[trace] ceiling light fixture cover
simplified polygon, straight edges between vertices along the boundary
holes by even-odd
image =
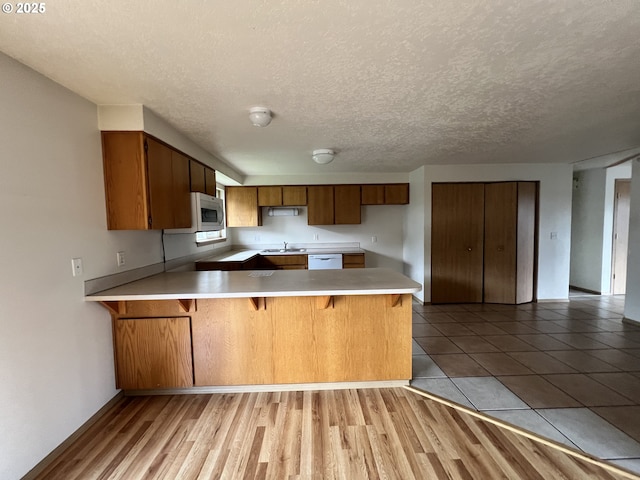
[[[318,149],[313,151],[312,158],[316,163],[321,164],[327,164],[331,162],[334,158],[335,154],[333,150],[329,149]]]
[[[269,125],[271,121],[272,117],[271,112],[268,108],[264,107],[254,107],[250,109],[249,118],[253,125],[257,127],[265,127]]]

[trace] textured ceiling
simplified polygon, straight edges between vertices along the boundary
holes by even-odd
[[[0,14],[0,50],[98,104],[142,103],[190,138],[243,174],[306,174],[336,172],[408,172],[424,164],[530,162],[574,162],[640,146],[640,2],[636,0],[471,1],[361,0],[235,0],[131,1],[68,0],[47,3],[45,14]],[[248,108],[265,104],[275,113],[271,126],[260,129],[249,125]],[[318,167],[309,158],[314,148],[334,148],[339,152],[333,163]]]

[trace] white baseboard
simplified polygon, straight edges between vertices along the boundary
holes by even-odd
[[[285,391],[333,390],[346,389],[385,388],[393,388],[407,386],[409,385],[409,379],[405,380],[372,381],[354,382],[311,383],[297,384],[280,384],[258,385],[213,386],[167,389],[141,390],[126,390],[124,395],[131,396],[166,395],[193,394],[234,393],[270,392]]]
[[[634,326],[640,326],[640,321],[627,318],[628,317],[623,317],[622,320],[623,323]]]

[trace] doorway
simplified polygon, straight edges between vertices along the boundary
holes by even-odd
[[[627,179],[615,179],[614,218],[612,248],[612,269],[611,290],[614,295],[626,293],[626,279],[629,225],[630,201],[630,189],[631,181]]]

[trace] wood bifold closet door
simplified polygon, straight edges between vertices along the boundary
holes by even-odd
[[[485,183],[434,184],[432,191],[432,303],[493,303],[516,304],[533,301],[536,200],[536,182],[498,182]]]
[[[483,266],[484,196],[484,184],[433,184],[432,189],[432,303],[467,303],[482,302]]]

